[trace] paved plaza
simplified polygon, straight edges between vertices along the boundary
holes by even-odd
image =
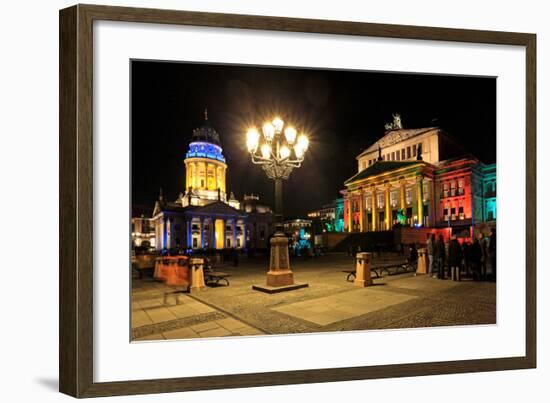
[[[275,294],[266,294],[252,289],[252,284],[264,284],[267,262],[260,259],[242,259],[237,268],[231,264],[219,265],[214,269],[231,274],[229,286],[207,287],[203,290],[188,294],[170,295],[165,303],[163,294],[171,288],[149,278],[133,279],[132,302],[132,335],[134,341],[151,340],[300,333],[461,325],[496,324],[496,283],[486,282],[439,280],[423,275],[416,276],[412,273],[393,275],[374,279],[374,285],[366,288],[359,288],[346,281],[346,274],[341,271],[354,269],[354,259],[343,254],[329,254],[321,257],[293,259],[292,266],[296,281],[309,283],[308,288]],[[399,256],[374,259],[374,265],[399,260]]]

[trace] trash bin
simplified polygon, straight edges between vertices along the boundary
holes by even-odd
[[[372,254],[367,252],[361,252],[356,254],[356,275],[354,285],[360,287],[366,287],[372,285],[371,270]]]

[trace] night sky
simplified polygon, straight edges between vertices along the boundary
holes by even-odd
[[[132,76],[132,205],[153,207],[161,186],[168,200],[175,200],[178,194],[185,191],[185,170],[183,161],[193,130],[202,125],[206,107],[210,123],[220,134],[224,154],[228,165],[227,188],[241,200],[244,194],[260,194],[260,199],[273,207],[273,183],[260,167],[252,164],[245,145],[246,130],[251,124],[260,128],[264,121],[277,115],[309,135],[310,145],[301,168],[294,170],[284,187],[284,217],[300,217],[339,196],[344,181],[358,171],[355,156],[384,135],[384,124],[392,121],[392,112],[400,113],[404,129],[439,125],[485,163],[496,162],[496,78],[488,78],[401,74],[355,71],[272,68],[250,66],[212,65],[165,62],[133,61],[131,66]]]

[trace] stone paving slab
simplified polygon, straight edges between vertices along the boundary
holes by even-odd
[[[414,296],[387,291],[380,290],[375,287],[362,289],[336,294],[336,295],[313,299],[301,302],[293,303],[273,308],[273,310],[323,326],[372,312],[397,304],[403,303],[415,298]]]

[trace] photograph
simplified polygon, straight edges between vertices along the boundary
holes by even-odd
[[[496,121],[497,77],[423,74],[376,71],[339,70],[292,67],[195,63],[155,60],[130,60],[130,170],[129,249],[129,269],[131,273],[131,342],[185,339],[485,325],[497,324],[496,288],[497,276],[496,249],[497,201]]]

